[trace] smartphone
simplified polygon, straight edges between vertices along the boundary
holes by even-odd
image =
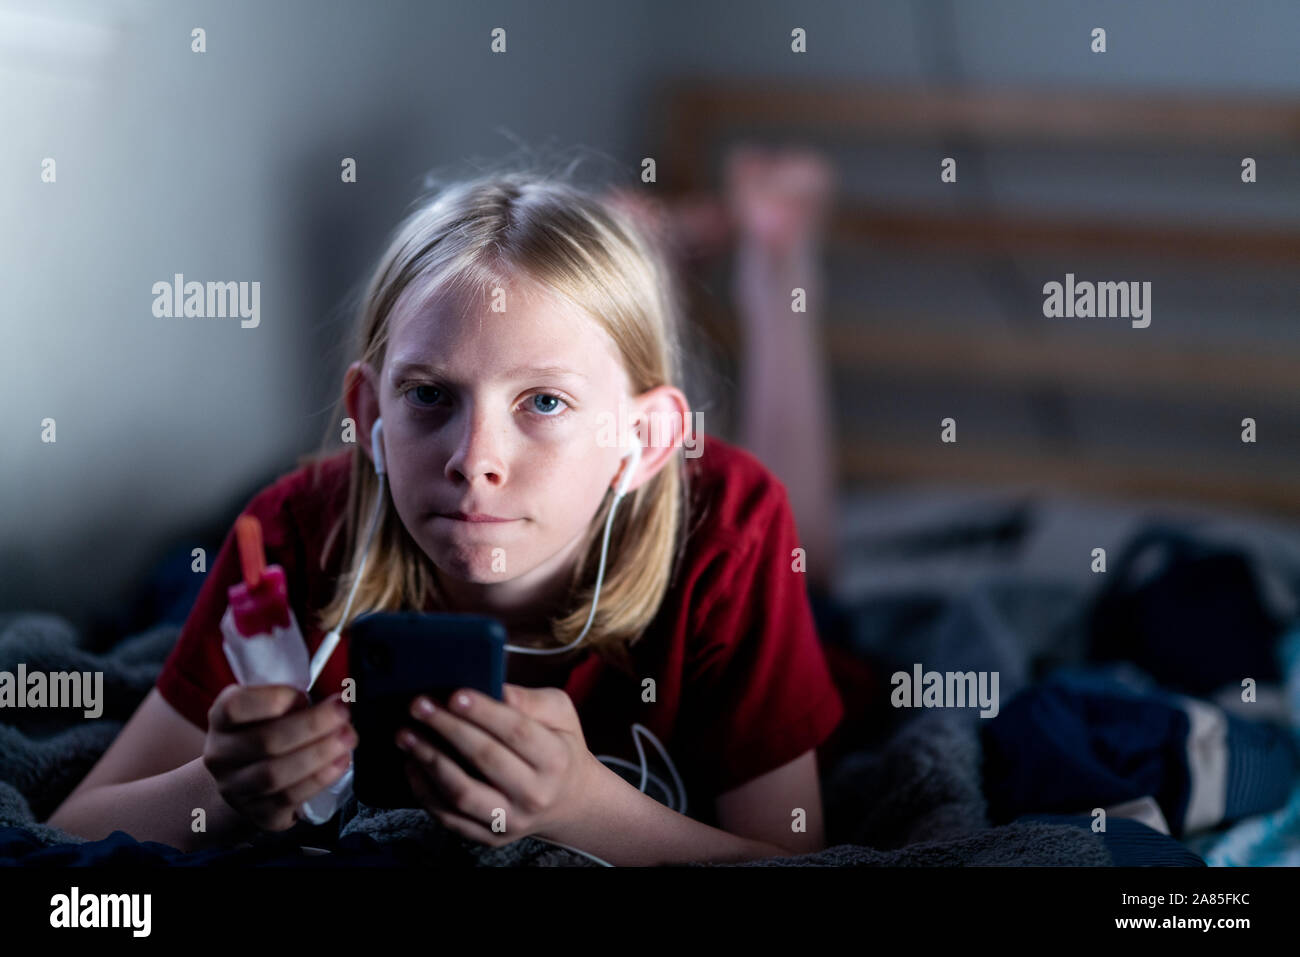
[[[445,708],[452,691],[469,687],[503,701],[506,631],[500,621],[482,616],[409,612],[378,612],[359,617],[349,628],[349,668],[357,686],[351,713],[359,741],[354,753],[354,791],[359,801],[374,808],[418,808],[423,806],[411,790],[404,768],[410,755],[395,744],[398,730],[404,727],[423,737],[476,778],[484,778],[450,743],[409,713],[414,698],[424,694]]]

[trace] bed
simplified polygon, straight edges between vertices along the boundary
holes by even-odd
[[[822,768],[828,847],[815,855],[750,863],[775,866],[1134,865],[1182,866],[1293,862],[1300,848],[1295,822],[1297,760],[1293,744],[1296,688],[1300,688],[1300,636],[1294,607],[1300,595],[1300,535],[1293,529],[1202,515],[1001,496],[914,492],[849,496],[842,502],[844,562],[837,597],[848,618],[826,649],[849,711]],[[103,649],[92,649],[70,623],[53,615],[12,614],[0,617],[0,672],[17,668],[104,672],[103,715],[89,722],[78,711],[14,710],[0,729],[0,861],[110,864],[147,858],[181,866],[215,862],[459,866],[588,866],[582,856],[529,838],[495,850],[464,841],[418,811],[383,811],[349,803],[331,824],[331,854],[315,855],[321,831],[307,829],[233,848],[187,854],[121,834],[91,843],[41,823],[93,764],[149,689],[179,630],[179,620],[161,621]],[[881,685],[916,661],[938,672],[999,672],[1002,707],[983,719],[976,708],[882,708]],[[1214,740],[1193,742],[1194,723],[1167,685],[1194,687],[1197,680],[1219,685],[1219,694],[1193,695],[1230,727],[1219,766],[1263,786],[1233,800],[1229,778],[1197,784],[1195,763],[1166,758],[1214,746]],[[1179,640],[1189,648],[1224,646],[1223,621],[1253,624],[1234,633],[1238,653],[1202,675],[1162,668],[1162,612],[1170,600],[1183,602],[1199,629],[1179,621]],[[1095,540],[1113,544],[1118,557],[1107,576],[1050,574],[1052,553],[1083,554]],[[1097,641],[1094,626],[1117,614],[1146,624],[1126,632],[1128,656]],[[166,568],[179,557],[163,559],[151,580],[149,606],[185,607]],[[1133,731],[1159,726],[1146,761],[1133,752],[1117,757],[1103,747],[1107,734],[1127,741]],[[1217,818],[1190,808],[1198,791],[1222,790]],[[1260,679],[1251,706],[1233,694],[1244,666]],[[1042,742],[1072,732],[1085,735],[1060,753],[1043,753]],[[1112,811],[1104,831],[1094,830],[1098,807]],[[1101,732],[1095,718],[1098,709],[1114,716]],[[1272,673],[1247,651],[1272,657]],[[1155,676],[1134,665],[1155,660]],[[1057,723],[1044,737],[1043,714]],[[1221,586],[1205,587],[1206,572]]]

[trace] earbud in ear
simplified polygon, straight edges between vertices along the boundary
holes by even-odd
[[[371,439],[371,447],[375,471],[377,476],[384,476],[386,472],[382,442],[382,418],[377,418],[372,428]]]
[[[623,458],[631,460],[624,466],[624,471],[615,490],[615,501],[621,499],[626,493],[640,462],[642,454],[642,448],[638,440],[624,453]]]

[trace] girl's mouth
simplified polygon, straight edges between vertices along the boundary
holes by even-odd
[[[452,520],[470,523],[498,523],[514,521],[515,519],[506,518],[490,515],[483,513],[466,513],[457,511],[448,513],[439,513],[439,517],[446,518]]]

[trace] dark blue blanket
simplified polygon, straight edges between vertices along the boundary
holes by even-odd
[[[103,839],[76,844],[45,845],[25,829],[4,826],[0,830],[0,866],[105,867],[194,867],[215,865],[273,867],[408,866],[434,863],[427,852],[415,842],[403,841],[381,843],[365,835],[350,835],[340,841],[336,851],[329,854],[311,854],[283,835],[262,834],[247,844],[232,848],[215,848],[187,853],[163,843],[136,840],[120,830]],[[448,859],[444,864],[457,863]]]

